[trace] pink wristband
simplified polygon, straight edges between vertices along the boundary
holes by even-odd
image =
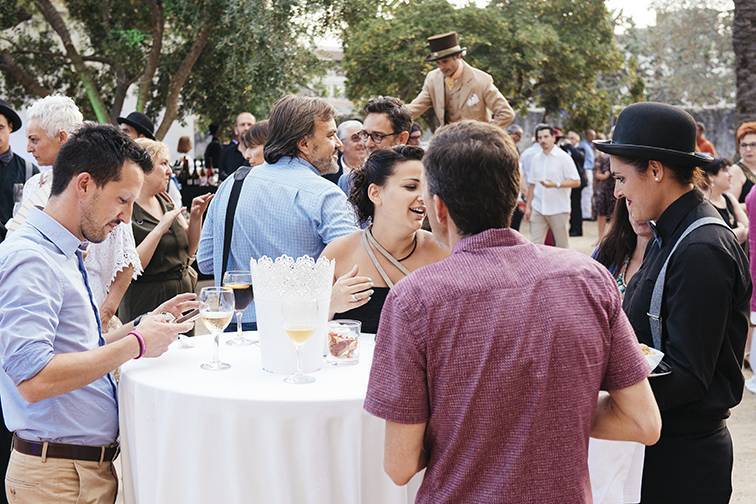
[[[139,359],[143,357],[145,353],[146,348],[145,344],[144,339],[140,332],[136,330],[132,330],[127,334],[135,336],[138,342],[139,346],[139,355],[134,359]]]

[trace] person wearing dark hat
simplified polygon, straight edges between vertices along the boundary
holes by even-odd
[[[426,75],[422,91],[407,107],[410,111],[413,121],[432,106],[440,126],[468,119],[494,123],[504,129],[511,124],[514,118],[514,112],[504,96],[499,91],[494,84],[492,76],[467,64],[463,59],[467,49],[460,46],[458,33],[450,32],[427,38],[430,54],[425,61],[435,62],[438,67]]]
[[[155,141],[154,130],[154,126],[152,122],[145,114],[138,112],[133,112],[125,117],[118,117],[117,122],[122,132],[133,139],[145,137]]]
[[[662,415],[662,434],[658,443],[645,449],[641,503],[723,504],[728,502],[732,491],[731,476],[733,460],[732,441],[725,422],[732,408],[741,401],[744,381],[741,369],[747,332],[751,286],[747,259],[734,234],[694,184],[700,174],[698,167],[710,161],[710,155],[696,152],[696,125],[692,117],[680,108],[658,103],[638,103],[627,107],[619,114],[612,141],[594,141],[597,149],[610,155],[611,171],[615,181],[615,197],[625,197],[631,216],[636,220],[650,220],[653,234],[646,251],[642,267],[627,286],[623,307],[641,343],[661,350],[666,355],[650,381]]]
[[[16,112],[4,100],[0,100],[0,242],[4,241],[7,233],[5,225],[13,216],[14,208],[22,202],[23,187],[27,180],[39,172],[37,166],[13,152],[10,145],[10,134],[21,129],[22,121]]]

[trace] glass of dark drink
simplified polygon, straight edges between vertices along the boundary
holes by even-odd
[[[225,273],[223,280],[223,286],[232,289],[234,297],[237,329],[237,335],[226,342],[230,345],[250,345],[257,342],[243,335],[242,328],[242,321],[243,313],[251,303],[254,297],[252,285],[252,279],[250,271],[229,271]]]

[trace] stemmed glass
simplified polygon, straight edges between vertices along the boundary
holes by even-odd
[[[227,341],[227,345],[250,345],[256,342],[244,336],[242,332],[242,321],[243,313],[251,303],[254,296],[252,286],[252,279],[250,271],[229,271],[224,274],[223,281],[223,286],[233,290],[236,316],[237,330],[237,335]]]
[[[200,310],[200,318],[214,338],[214,352],[212,361],[201,364],[201,368],[207,370],[224,370],[230,368],[230,364],[220,361],[219,355],[220,345],[220,335],[229,324],[233,316],[234,310],[234,294],[232,289],[225,287],[207,287],[202,289],[199,296]]]
[[[296,372],[283,380],[287,383],[294,384],[305,384],[314,382],[315,378],[303,373],[301,367],[301,357],[300,352],[301,348],[314,334],[317,324],[318,307],[316,299],[302,299],[289,302],[283,304],[283,309],[284,329],[287,335],[294,345],[296,350]]]

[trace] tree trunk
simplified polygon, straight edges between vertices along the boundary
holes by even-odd
[[[152,44],[144,71],[139,79],[136,110],[143,113],[150,95],[152,80],[157,70],[161,54],[165,21],[162,2],[155,0],[149,2],[150,13],[152,20]]]
[[[117,84],[115,89],[113,103],[110,110],[110,122],[116,124],[117,117],[120,115],[129,88],[135,79],[130,79],[124,70],[120,68],[116,69],[117,80]]]
[[[26,72],[23,68],[18,65],[12,55],[3,51],[0,55],[0,69],[5,74],[10,76],[21,84],[26,89],[29,94],[37,96],[41,98],[51,94],[49,90],[44,87],[31,75]]]
[[[203,25],[188,53],[187,53],[177,71],[170,82],[168,95],[166,100],[165,113],[162,121],[155,134],[157,140],[162,140],[170,127],[178,115],[178,107],[181,90],[189,76],[194,65],[204,49],[208,41],[211,28],[210,20],[207,20]]]
[[[74,45],[69,31],[64,21],[55,7],[50,0],[36,0],[34,1],[48,23],[58,35],[66,51],[66,54],[76,70],[79,78],[85,89],[86,94],[89,99],[98,121],[102,123],[109,123],[109,115],[95,84],[90,76],[89,71],[83,59]]]
[[[756,0],[734,0],[735,7],[733,19],[732,35],[736,69],[736,127],[744,121],[751,121],[756,120]]]

